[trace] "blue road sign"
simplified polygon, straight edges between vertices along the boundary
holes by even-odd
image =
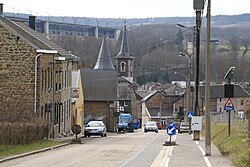
[[[176,129],[175,125],[170,125],[168,126],[167,127],[167,131],[168,135],[170,135],[171,136],[176,134]]]
[[[187,112],[186,115],[187,118],[192,118],[194,116],[194,112]]]

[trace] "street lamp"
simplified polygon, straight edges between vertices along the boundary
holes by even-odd
[[[174,72],[175,75],[179,74],[180,75],[185,76],[186,84],[186,88],[187,96],[188,96],[189,92],[188,94],[189,90],[189,86],[188,88],[189,84],[188,84],[190,81],[190,77],[189,77],[186,75],[179,72],[174,71],[176,72]],[[186,123],[186,111],[189,111],[189,100],[188,99],[189,97],[187,97],[186,104],[185,103],[184,115],[184,119]]]

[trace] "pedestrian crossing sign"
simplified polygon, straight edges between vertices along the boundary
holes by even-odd
[[[224,106],[224,110],[234,110],[234,105],[230,98],[229,97]]]

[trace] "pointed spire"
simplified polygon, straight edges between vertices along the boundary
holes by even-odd
[[[124,24],[124,29],[122,39],[121,47],[120,52],[117,56],[130,56],[129,52],[129,48],[127,36],[127,32],[126,25],[127,21],[125,19]]]
[[[103,70],[115,70],[114,66],[113,65],[111,60],[109,51],[107,43],[105,37],[103,37],[102,43],[100,49],[97,61],[95,66],[94,69]]]

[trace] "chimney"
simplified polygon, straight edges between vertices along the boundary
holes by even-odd
[[[47,38],[51,38],[49,36],[49,21],[45,21],[44,24],[44,32]]]
[[[0,14],[3,15],[3,5],[5,4],[1,3],[0,4]]]
[[[29,16],[29,27],[35,30],[36,28],[36,16]]]

